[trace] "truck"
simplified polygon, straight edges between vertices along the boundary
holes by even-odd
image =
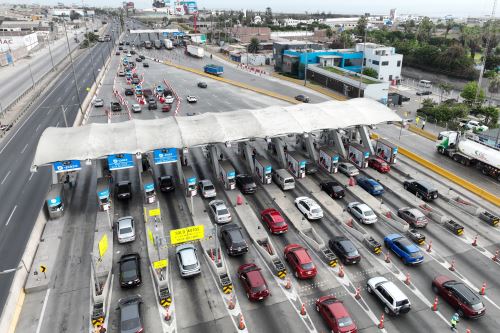
[[[164,39],[164,44],[166,49],[168,50],[172,50],[173,48],[173,42],[169,39]]]
[[[160,40],[156,40],[155,39],[154,44],[155,49],[161,49],[161,47],[162,45]]]
[[[208,64],[204,66],[204,72],[210,74],[219,76],[223,74],[224,68],[223,70],[223,66],[220,66],[212,64]]]
[[[145,41],[144,43],[144,47],[147,49],[151,49],[152,48],[152,44],[151,41]]]
[[[445,155],[466,166],[474,166],[480,170],[483,174],[488,175],[499,181],[500,181],[500,149],[489,146],[477,140],[472,136],[455,131],[444,131],[439,134],[436,146],[439,153]]]
[[[201,58],[205,57],[204,56],[204,49],[201,47],[194,45],[187,45],[186,52],[188,54],[194,57]]]

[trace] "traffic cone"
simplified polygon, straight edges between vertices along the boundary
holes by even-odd
[[[284,287],[286,288],[284,289],[291,289],[292,286],[291,281],[288,277],[287,280]]]
[[[475,247],[477,246],[477,240],[478,236],[477,234],[474,238],[474,239],[471,245]]]
[[[451,266],[449,268],[450,271],[455,271],[455,259],[452,259]]]
[[[353,221],[354,220],[350,219],[348,221],[347,219],[346,225],[352,228],[353,226]]]
[[[389,211],[387,211],[385,215],[386,215],[387,218],[391,218],[391,212]]]
[[[238,195],[237,198],[237,205],[242,205],[243,203],[243,199],[241,195]]]
[[[229,310],[233,310],[235,307],[235,305],[233,301],[233,295],[231,294],[229,299],[228,308]]]
[[[238,326],[239,330],[244,330],[246,328],[243,317],[242,313],[240,313],[240,317],[239,324]]]
[[[356,287],[356,292],[355,296],[354,296],[356,300],[357,300],[361,299],[361,295],[360,291],[361,293],[361,289],[359,286],[357,289]]]
[[[164,319],[166,321],[170,321],[171,319],[170,309],[168,306],[166,309],[166,313]]]
[[[390,258],[390,254],[388,253],[384,253],[384,260],[386,263],[390,263],[391,262]]]
[[[479,293],[484,296],[485,295],[486,283],[487,282],[483,282],[482,286]]]
[[[303,316],[307,315],[306,314],[305,304],[303,303],[302,302],[301,311],[300,309],[300,314]]]
[[[341,278],[343,278],[345,274],[344,271],[343,265],[339,265],[339,271],[338,276]]]
[[[410,273],[408,272],[407,271],[406,276],[404,283],[407,285],[410,285],[411,284],[410,279]]]
[[[496,262],[498,260],[499,254],[499,250],[496,250],[495,253],[494,257],[492,257],[492,260]]]
[[[378,323],[378,328],[380,329],[384,329],[384,314],[382,314],[380,320],[379,325]]]
[[[352,177],[350,177],[349,180],[348,185],[351,186],[351,187],[356,185],[356,182],[354,178]]]
[[[433,311],[437,311],[438,309],[438,297],[436,296],[434,300],[434,302],[432,308]]]
[[[468,327],[466,330],[466,333],[471,333],[471,331]]]
[[[432,240],[430,240],[427,248],[427,252],[430,253],[431,253],[432,249]]]

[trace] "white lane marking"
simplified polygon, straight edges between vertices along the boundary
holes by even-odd
[[[0,184],[2,184],[2,186],[10,174],[11,172],[11,170],[9,170],[7,174],[5,176]]]
[[[56,125],[57,128],[59,125],[59,120]]]
[[[5,226],[9,226],[7,225],[9,224],[12,217],[14,213],[17,208],[17,205],[16,205],[11,212],[11,214],[10,214],[8,219],[6,223],[5,222]]]
[[[75,95],[73,95],[71,99],[73,102],[75,99]]]
[[[43,321],[44,314],[46,309],[46,304],[47,306],[48,299],[50,292],[51,289],[49,288],[46,293],[40,316],[38,324],[36,331],[36,333],[40,333],[41,328]]]
[[[28,183],[30,181],[35,173],[31,173],[30,178],[29,176]]]
[[[28,146],[28,145],[27,143],[21,152],[21,154],[23,154]]]
[[[40,123],[36,128],[36,131],[37,133],[41,125]]]

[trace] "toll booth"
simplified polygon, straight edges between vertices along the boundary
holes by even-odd
[[[229,190],[233,190],[236,187],[235,180],[236,173],[234,168],[230,162],[231,161],[223,160],[219,162],[220,171],[219,178],[222,183],[223,183],[225,188]]]
[[[368,162],[370,155],[370,149],[363,146],[357,143],[350,143],[348,149],[348,160],[360,168],[367,168],[368,166]]]
[[[287,152],[286,155],[287,167],[290,172],[297,178],[304,178],[306,174],[306,158],[304,157],[300,154],[296,152]]]
[[[101,211],[105,211],[109,210],[111,206],[110,191],[110,187],[109,178],[99,178],[97,182],[97,197],[99,208]]]
[[[272,180],[272,164],[266,159],[262,157],[256,155],[255,160],[255,172],[262,184],[271,184]]]
[[[144,203],[146,204],[150,204],[156,202],[156,197],[155,186],[153,178],[149,170],[148,170],[141,173],[141,177],[143,189],[143,193]]]
[[[395,164],[397,159],[398,149],[398,147],[392,143],[384,139],[377,139],[376,144],[375,151],[375,155],[379,157],[385,161],[390,164]]]
[[[327,171],[327,172],[332,173],[337,173],[338,169],[338,165],[340,156],[339,153],[334,150],[327,147],[321,147],[319,150],[319,165]]]
[[[50,219],[54,219],[60,217],[64,215],[64,188],[63,184],[57,184],[51,185],[50,189],[47,195],[46,200],[49,217]]]
[[[197,193],[197,178],[191,166],[183,166],[182,168],[183,176],[183,180],[186,192],[186,196],[188,197],[195,196]]]

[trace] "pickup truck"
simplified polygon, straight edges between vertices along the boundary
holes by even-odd
[[[471,130],[475,132],[480,132],[487,131],[489,128],[487,126],[483,125],[478,121],[474,120],[470,120],[464,119],[466,120],[461,120],[459,124],[459,127],[464,128],[468,130]]]
[[[204,72],[209,74],[216,75],[222,75],[224,71],[223,66],[219,66],[212,64],[208,64],[204,66]]]

